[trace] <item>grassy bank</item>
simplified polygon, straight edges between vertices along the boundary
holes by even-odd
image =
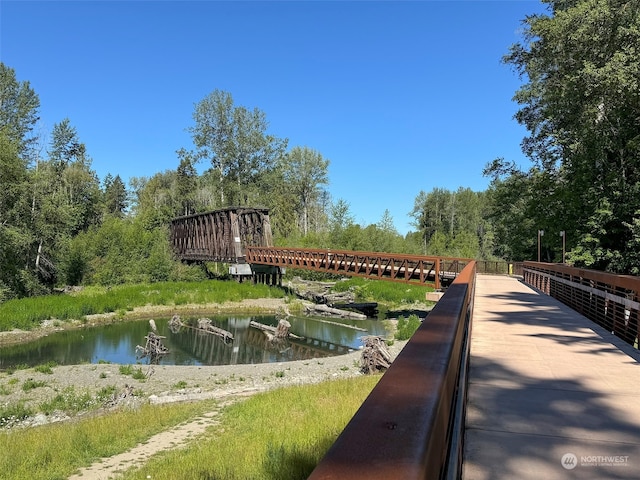
[[[168,305],[207,304],[240,301],[244,299],[275,298],[282,298],[286,295],[282,289],[259,284],[227,282],[212,280],[201,282],[169,282],[101,287],[92,286],[70,294],[62,294],[11,300],[0,304],[0,332],[16,328],[29,330],[40,325],[42,321],[50,319],[66,320],[73,319],[81,320],[88,315],[115,312],[122,312],[146,305]]]
[[[0,304],[0,332],[15,329],[30,330],[40,325],[42,321],[52,319],[63,321],[72,319],[81,320],[90,315],[117,312],[123,315],[137,307],[165,305],[167,306],[217,304],[228,302],[237,302],[247,299],[274,298],[283,298],[287,295],[283,289],[260,284],[244,283],[216,280],[199,282],[164,282],[145,284],[131,284],[108,287],[92,286],[73,293],[10,300]],[[425,293],[434,289],[424,286],[352,277],[347,280],[337,282],[332,290],[341,291],[351,289],[355,292],[357,301],[374,301],[391,308],[406,306],[415,303],[425,303]]]
[[[433,303],[425,301],[426,293],[435,291],[432,287],[416,284],[412,284],[380,280],[373,280],[357,277],[351,277],[345,280],[337,282],[331,291],[340,292],[351,290],[355,292],[357,301],[367,302],[368,301],[381,303],[392,307],[396,307],[414,303]]]
[[[366,376],[311,385],[283,388],[256,395],[242,402],[224,408],[219,425],[208,430],[204,437],[182,449],[165,451],[140,468],[125,475],[126,479],[224,478],[229,480],[240,479],[306,478],[379,380],[380,376]],[[156,433],[215,408],[211,401],[163,406],[147,406],[135,411],[121,411],[94,418],[0,433],[0,469],[7,480],[29,478],[33,480],[43,479],[66,478],[77,469],[98,459],[124,452]]]
[[[211,401],[191,404],[177,404],[169,406],[144,406],[138,410],[129,410],[86,419],[48,425],[26,429],[0,433],[0,470],[2,478],[7,480],[32,479],[59,479],[66,478],[81,466],[88,465],[99,458],[111,456],[127,450],[157,433],[203,413],[215,406]]]

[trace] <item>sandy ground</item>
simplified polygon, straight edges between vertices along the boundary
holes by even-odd
[[[0,373],[0,407],[21,402],[36,413],[42,404],[62,395],[91,398],[92,407],[76,416],[105,412],[112,408],[135,407],[144,403],[154,404],[181,401],[195,401],[205,399],[218,399],[220,407],[256,393],[285,386],[314,383],[332,379],[347,378],[360,375],[360,350],[338,356],[288,362],[260,364],[214,366],[190,366],[138,365],[133,368],[144,373],[145,379],[136,379],[120,371],[120,364],[91,364],[53,367],[51,373],[39,372],[32,368]],[[188,423],[159,434],[131,450],[115,457],[104,459],[78,473],[73,479],[109,479],[126,468],[144,463],[154,453],[170,448],[176,448],[191,440],[216,422],[218,409]],[[286,311],[287,305],[280,299],[261,299],[233,304],[173,307],[170,311],[154,309],[136,309],[130,316],[135,317],[172,313],[215,313],[256,308],[262,313]],[[20,421],[5,420],[0,427],[5,430],[31,427],[49,423],[69,420],[69,415],[57,411],[48,415],[39,413]],[[0,344],[18,343],[50,333],[63,327],[54,322],[46,322],[41,329],[31,332],[2,332]],[[394,359],[407,342],[396,342],[388,348]],[[109,320],[109,315],[91,318],[82,328]],[[23,386],[29,382],[41,385],[25,391]],[[100,393],[109,390],[115,393],[100,399]]]

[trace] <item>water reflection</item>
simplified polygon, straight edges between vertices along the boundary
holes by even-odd
[[[362,345],[360,337],[367,335],[386,335],[383,323],[376,320],[353,320],[325,319],[302,317],[290,317],[291,332],[306,338],[302,340],[288,340],[276,343],[270,342],[262,331],[250,326],[251,321],[273,326],[278,325],[275,316],[212,316],[213,324],[234,334],[233,342],[226,342],[223,338],[191,328],[182,327],[177,333],[172,333],[168,326],[169,318],[155,320],[159,335],[166,337],[163,341],[170,353],[161,358],[159,363],[166,365],[223,365],[279,362],[317,358],[345,353]],[[60,365],[106,362],[125,364],[146,363],[147,361],[136,358],[136,345],[145,346],[145,337],[149,331],[149,322],[145,321],[123,322],[85,329],[59,332],[26,344],[0,348],[0,370],[20,365],[32,366],[52,361]]]

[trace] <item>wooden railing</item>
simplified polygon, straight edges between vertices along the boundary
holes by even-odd
[[[530,262],[524,262],[524,281],[530,285],[555,298],[611,332],[632,346],[638,347],[638,325],[640,306],[640,277],[617,275],[591,270],[575,268],[564,265]]]
[[[469,347],[470,324],[473,308],[476,266],[472,260],[461,272],[401,352],[310,476],[310,480],[344,479],[357,480],[401,480],[459,478],[462,459],[462,447]]]

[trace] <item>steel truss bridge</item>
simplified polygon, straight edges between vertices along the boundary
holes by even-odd
[[[381,279],[399,282],[425,284],[438,289],[451,283],[458,273],[471,261],[466,259],[421,256],[374,252],[367,252],[321,249],[305,249],[277,247],[247,247],[246,252],[246,261],[250,264],[266,265],[282,268],[296,268],[341,275],[357,276],[374,279]]]
[[[256,282],[275,284],[281,282],[283,270],[287,268],[303,269],[329,273],[427,285],[439,289],[448,285],[471,260],[466,259],[373,252],[348,251],[342,250],[274,247],[273,243],[268,210],[263,208],[230,207],[224,209],[176,218],[171,223],[170,228],[172,245],[177,257],[186,262],[222,262],[230,264],[230,274],[239,279],[250,277]]]

